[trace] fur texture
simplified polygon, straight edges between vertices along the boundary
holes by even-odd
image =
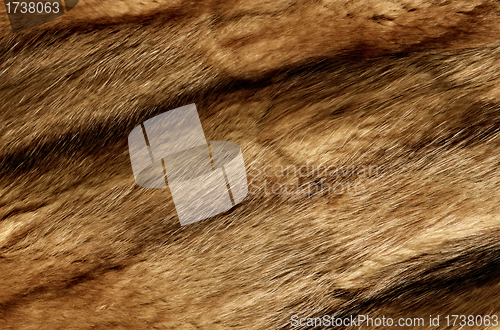
[[[358,315],[397,317],[425,317],[438,314],[491,315],[500,312],[500,210],[500,155],[500,92],[499,3],[485,0],[465,1],[192,1],[116,2],[83,1],[60,19],[17,34],[11,33],[5,11],[1,6],[0,71],[0,327],[8,329],[289,329],[292,314],[304,317]],[[135,185],[128,154],[127,135],[135,125],[159,113],[193,102],[197,104],[207,139],[235,141],[243,148],[251,192],[245,201],[224,214],[180,228],[168,190],[147,190]],[[316,170],[281,175],[280,167],[318,167],[322,164],[340,170],[334,173]],[[272,186],[293,187],[285,193],[272,191]]]

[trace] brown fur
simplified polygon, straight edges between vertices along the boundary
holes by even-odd
[[[0,325],[2,329],[288,329],[291,316],[314,317],[326,314],[344,316],[360,314],[428,318],[428,314],[500,314],[500,244],[499,179],[500,121],[499,4],[494,1],[335,1],[225,2],[211,1],[102,2],[84,1],[60,19],[15,35],[10,31],[4,10],[1,14],[0,65],[0,272]],[[129,161],[127,135],[140,121],[193,101],[197,104],[207,139],[235,141],[242,147],[252,191],[245,201],[224,214],[181,228],[167,190],[146,190],[135,185]],[[294,175],[265,177],[259,168],[309,165],[372,166],[377,172],[331,176],[316,171],[299,178],[299,184],[364,185],[364,192],[338,194],[319,189],[299,189],[278,196],[263,190],[275,183],[288,184],[295,181]]]

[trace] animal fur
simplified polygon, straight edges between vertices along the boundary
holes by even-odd
[[[348,316],[425,317],[451,314],[500,315],[500,155],[500,24],[500,6],[497,1],[479,0],[421,1],[417,0],[315,1],[174,1],[136,2],[81,0],[77,7],[59,19],[13,35],[4,8],[0,7],[0,170],[0,329],[290,329],[292,317]],[[188,103],[196,103],[207,139],[237,142],[242,148],[252,193],[227,213],[181,228],[168,190],[148,190],[135,185],[129,159],[127,137],[132,128],[150,117]],[[334,175],[319,171],[265,177],[262,168],[317,166],[321,164],[346,169],[370,165],[376,172],[341,172]],[[335,193],[325,187],[364,185],[365,190]],[[296,187],[286,194],[275,194],[267,190],[274,184]]]

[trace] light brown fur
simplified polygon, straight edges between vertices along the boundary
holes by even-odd
[[[359,314],[418,317],[452,314],[483,315],[499,313],[500,204],[499,181],[500,114],[499,5],[493,1],[285,1],[277,2],[165,1],[152,3],[84,1],[60,19],[17,34],[10,32],[5,12],[1,12],[0,67],[0,268],[0,328],[5,329],[289,329],[291,316],[314,317],[326,314],[344,316]],[[160,113],[195,101],[207,139],[235,141],[243,148],[251,192],[245,201],[224,214],[184,227],[179,226],[172,200],[166,190],[147,190],[135,185],[128,154],[127,135],[138,123]],[[300,184],[365,185],[363,193],[333,193],[323,190],[295,189],[290,194],[274,195],[262,189],[275,183],[288,184],[297,179],[294,175],[265,177],[259,170],[265,167],[311,165],[372,166],[378,170],[370,174],[329,176],[315,171],[299,178]]]

